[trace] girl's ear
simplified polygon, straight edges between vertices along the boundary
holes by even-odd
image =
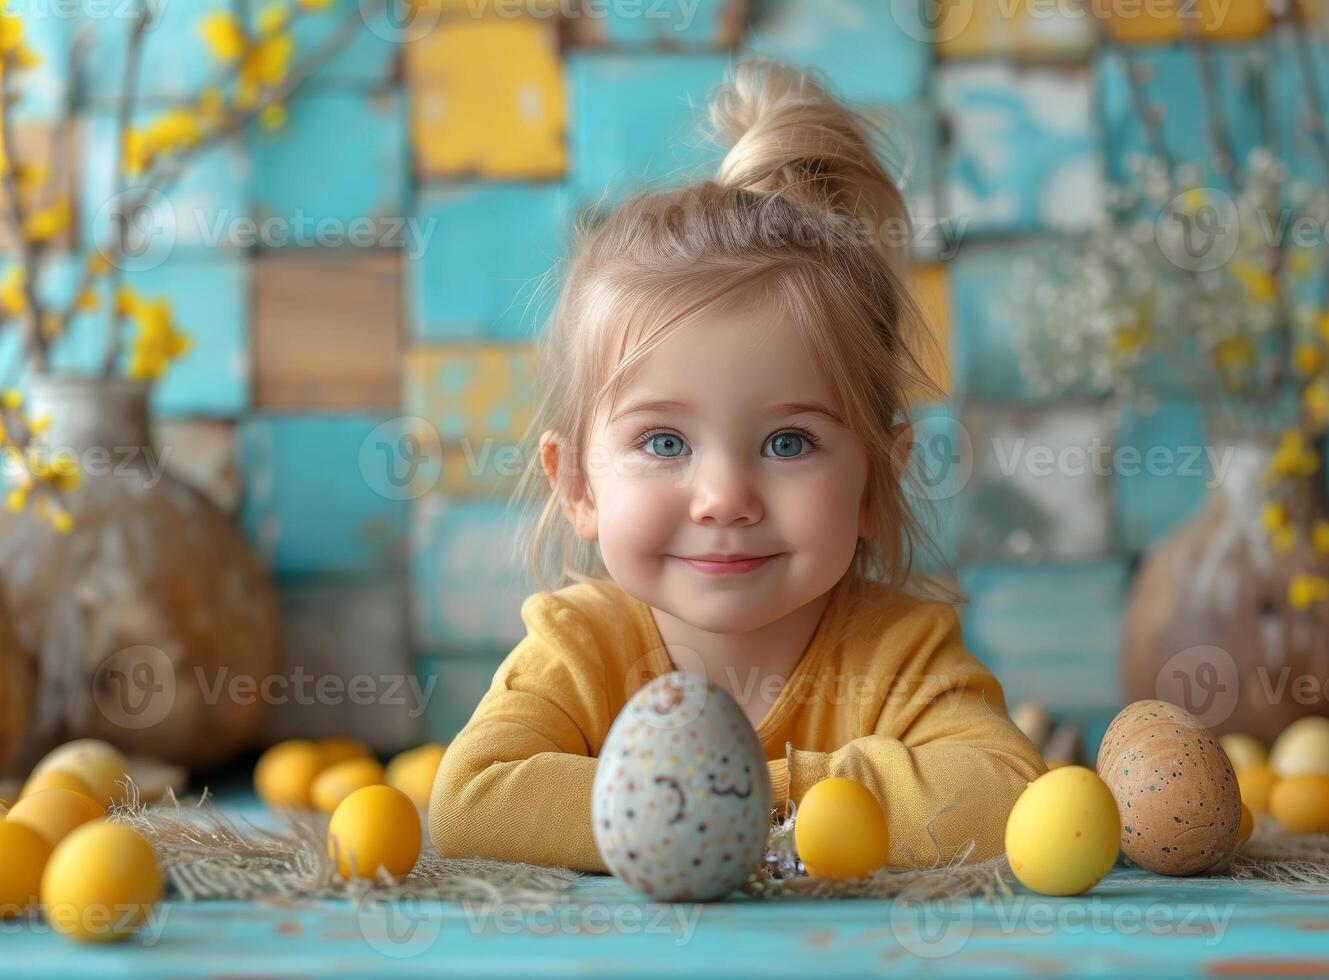
[[[579,536],[588,541],[595,541],[598,536],[598,525],[594,500],[587,482],[575,474],[569,474],[564,488],[560,486],[560,468],[565,461],[564,448],[554,430],[547,430],[540,436],[539,445],[541,463],[553,493],[558,496],[561,509]]]

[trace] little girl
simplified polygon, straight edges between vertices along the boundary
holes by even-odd
[[[910,402],[929,387],[915,349],[927,332],[905,286],[905,257],[890,246],[907,215],[898,189],[878,162],[871,125],[803,74],[765,62],[748,62],[714,96],[709,113],[716,132],[731,145],[713,182],[637,196],[583,236],[549,326],[540,339],[541,396],[529,471],[517,493],[533,490],[544,504],[527,547],[540,588],[520,609],[528,634],[507,656],[467,725],[452,742],[435,778],[429,815],[431,841],[443,857],[481,856],[604,872],[591,832],[591,789],[601,745],[627,699],[648,680],[676,669],[704,674],[735,697],[765,748],[775,799],[783,808],[827,776],[851,777],[872,790],[887,814],[891,865],[933,862],[938,839],[947,860],[971,842],[970,861],[1000,854],[1008,811],[1026,784],[1046,770],[1037,749],[1008,718],[1000,684],[964,649],[953,605],[926,599],[909,569],[926,537],[906,494]],[[573,582],[550,592],[546,567]]]

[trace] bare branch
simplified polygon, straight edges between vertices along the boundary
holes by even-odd
[[[116,126],[115,170],[113,175],[112,200],[118,203],[125,193],[125,148],[126,136],[132,124],[138,93],[138,85],[144,36],[153,16],[150,4],[140,1],[140,7],[129,37]],[[107,314],[107,342],[101,366],[102,377],[111,377],[123,347],[124,314],[116,299],[121,279],[121,268],[114,264],[109,272]],[[119,252],[126,250],[131,214],[116,214],[114,208],[111,214]],[[77,304],[77,294],[72,301]]]

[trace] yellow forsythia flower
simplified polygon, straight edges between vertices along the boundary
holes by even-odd
[[[49,177],[49,171],[46,167],[34,164],[24,163],[18,163],[14,169],[15,177],[18,183],[20,191],[25,194],[33,194],[46,184]]]
[[[1320,461],[1318,453],[1306,445],[1304,435],[1298,430],[1289,430],[1282,435],[1277,449],[1269,465],[1270,474],[1277,477],[1304,476],[1312,475],[1317,471]]]
[[[0,310],[10,316],[17,316],[26,308],[26,297],[24,287],[26,283],[26,270],[21,266],[10,266],[0,281]]]
[[[95,291],[89,289],[82,292],[78,297],[75,304],[75,310],[79,312],[92,312],[98,309],[100,305],[99,297]]]
[[[22,406],[22,395],[17,389],[7,389],[0,396],[0,405],[7,409],[16,410]]]
[[[284,3],[271,3],[261,10],[258,17],[258,29],[264,35],[271,35],[285,28],[289,20],[290,10]]]
[[[1310,343],[1298,343],[1295,348],[1293,354],[1293,362],[1296,369],[1303,376],[1315,375],[1323,366],[1323,351],[1318,345]]]
[[[1115,351],[1120,354],[1127,355],[1133,354],[1145,347],[1149,339],[1149,332],[1147,328],[1137,325],[1132,325],[1116,330],[1112,337],[1112,344]]]
[[[110,271],[111,265],[110,261],[102,252],[97,252],[90,256],[87,261],[87,267],[89,272],[95,276],[101,276],[105,275]]]
[[[1297,574],[1290,580],[1288,592],[1288,599],[1293,608],[1299,610],[1304,610],[1317,603],[1329,598],[1329,580],[1319,576],[1301,574]]]
[[[265,107],[259,115],[259,122],[266,131],[274,131],[279,129],[285,124],[287,117],[286,109],[282,104],[274,103]]]
[[[131,176],[137,176],[142,174],[152,162],[153,154],[144,133],[132,128],[125,131],[123,142],[124,168],[126,173]]]
[[[149,125],[144,135],[147,145],[153,153],[170,153],[195,145],[201,137],[201,129],[198,118],[188,109],[177,109],[162,114]]]
[[[74,521],[72,515],[67,511],[62,508],[57,510],[52,514],[51,519],[52,526],[58,533],[67,534],[74,528]]]
[[[1241,284],[1249,296],[1260,301],[1268,301],[1274,298],[1276,291],[1276,283],[1272,275],[1267,271],[1248,261],[1242,260],[1233,263],[1231,267],[1232,274]]]
[[[1317,331],[1324,342],[1329,344],[1329,311],[1325,311],[1319,318],[1317,324]]]
[[[7,494],[5,503],[6,509],[12,513],[18,513],[22,511],[26,505],[28,497],[28,490],[25,488],[16,488]]]
[[[1317,553],[1324,554],[1329,554],[1329,521],[1320,520],[1315,523],[1312,533],[1312,546]]]
[[[240,58],[246,48],[246,38],[239,22],[235,16],[228,12],[214,12],[203,19],[200,25],[200,34],[215,60],[224,64],[228,64]]]
[[[181,356],[190,349],[190,339],[175,328],[169,304],[161,300],[140,303],[133,314],[138,327],[138,333],[132,346],[127,370],[130,377],[138,379],[152,379],[160,376],[170,361]]]
[[[1267,503],[1263,509],[1261,516],[1261,524],[1267,530],[1272,532],[1283,528],[1287,526],[1288,517],[1285,505],[1281,503]]]
[[[331,6],[332,0],[297,0],[297,4],[301,9],[309,11],[318,11],[327,9]]]
[[[1270,531],[1270,539],[1275,553],[1284,554],[1291,550],[1296,541],[1296,529],[1290,525]]]
[[[1222,339],[1215,346],[1214,351],[1215,357],[1219,365],[1228,370],[1235,370],[1251,365],[1255,359],[1255,347],[1248,338],[1235,337]]]
[[[211,128],[219,124],[224,119],[224,99],[220,90],[214,86],[209,86],[200,93],[197,110],[198,116],[205,128]]]
[[[133,314],[139,305],[140,300],[136,292],[128,286],[121,286],[115,296],[115,311],[118,316],[129,316]]]
[[[1312,423],[1319,429],[1329,424],[1329,384],[1323,379],[1319,379],[1306,387],[1303,393],[1303,402],[1307,415]]]
[[[5,10],[0,13],[0,54],[8,56],[20,53],[23,36],[23,22],[19,15]]]
[[[71,220],[71,210],[69,202],[66,200],[57,202],[29,216],[26,223],[25,232],[30,241],[43,243],[52,241],[68,228]]]

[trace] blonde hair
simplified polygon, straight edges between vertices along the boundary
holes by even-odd
[[[864,443],[870,466],[865,500],[878,533],[860,542],[842,584],[853,586],[874,580],[902,590],[921,551],[937,552],[924,525],[908,502],[902,481],[913,478],[896,451],[894,424],[907,420],[913,399],[940,393],[921,365],[937,361],[919,355],[931,337],[906,285],[908,256],[881,232],[909,227],[909,215],[899,189],[878,160],[885,138],[873,122],[837,101],[809,74],[759,59],[743,63],[712,97],[708,113],[714,134],[729,147],[712,181],[634,196],[597,225],[578,228],[578,241],[550,322],[538,340],[537,410],[524,439],[527,464],[512,498],[530,520],[517,538],[515,555],[525,556],[538,587],[549,592],[571,581],[602,583],[609,578],[594,543],[581,539],[561,512],[560,495],[581,489],[582,460],[601,398],[616,396],[634,368],[686,318],[724,306],[761,301],[796,324],[842,404],[846,423]],[[542,469],[538,439],[546,429],[559,434],[558,492],[551,489]]]

